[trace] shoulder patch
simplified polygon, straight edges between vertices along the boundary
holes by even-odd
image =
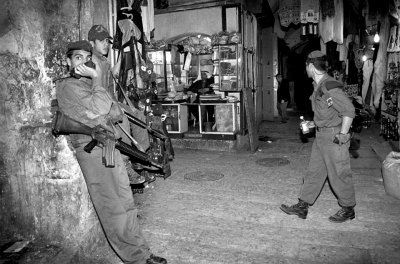
[[[334,80],[328,80],[327,82],[326,80],[325,86],[328,91],[335,88],[343,89],[343,84],[341,82]]]

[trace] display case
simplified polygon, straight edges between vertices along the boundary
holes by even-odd
[[[234,135],[239,131],[240,127],[239,119],[240,111],[239,102],[234,102],[230,103],[228,102],[226,103],[200,103],[198,107],[199,107],[199,112],[200,134],[223,134]],[[213,117],[211,119],[209,116],[211,111],[213,113]]]
[[[162,104],[163,112],[166,116],[167,117],[165,121],[166,126],[168,133],[184,133],[188,131],[188,108],[186,104],[174,103],[170,103],[172,104]]]
[[[169,91],[169,87],[171,87],[173,79],[173,74],[171,64],[171,54],[170,50],[149,50],[147,53],[150,60],[154,66],[154,72],[156,73],[156,77],[157,89],[158,93],[165,93]]]
[[[172,55],[171,50],[148,50],[148,56],[150,60],[154,66],[154,71],[156,74],[157,89],[159,94],[165,94],[171,91],[182,91],[189,83],[189,79],[193,80],[197,78],[198,67],[196,66],[197,60],[193,60],[190,65],[188,70],[184,70],[185,56],[177,52]]]
[[[234,92],[241,91],[243,87],[241,79],[242,71],[242,67],[241,63],[242,59],[242,44],[227,44],[225,45],[219,45],[213,46],[213,53],[214,71],[213,73],[216,79],[215,82],[219,84],[219,91]]]

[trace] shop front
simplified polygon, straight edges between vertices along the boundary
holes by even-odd
[[[171,138],[190,138],[236,140],[238,135],[243,136],[247,135],[249,126],[246,114],[255,115],[255,102],[258,95],[256,87],[262,86],[258,81],[260,63],[259,42],[258,34],[259,30],[255,16],[247,11],[240,4],[230,5],[217,4],[216,6],[184,10],[177,12],[156,14],[154,39],[148,52],[149,59],[153,62],[155,72],[157,76],[157,99],[153,100],[153,104],[161,104],[168,132]],[[251,93],[251,107],[245,108],[244,95],[247,91]]]

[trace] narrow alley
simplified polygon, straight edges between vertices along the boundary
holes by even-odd
[[[400,264],[400,166],[400,117],[400,0],[301,0],[26,0],[20,1],[4,0],[0,12],[0,150],[0,264],[336,264]],[[322,156],[329,169],[334,188],[326,181],[321,191],[322,180],[308,171],[314,137],[301,137],[300,123],[304,131],[316,128],[320,150],[313,152],[312,163],[314,172],[326,170],[319,161]],[[352,176],[355,188],[355,206],[353,186],[350,182],[347,152],[350,126],[363,129],[354,135],[360,145],[350,149]],[[282,205],[297,205],[304,175],[308,176],[300,205],[289,210]],[[343,209],[339,205],[332,188],[338,192]],[[392,183],[386,176],[390,164]],[[331,223],[328,218],[336,214],[334,220],[343,223]],[[383,162],[390,152],[393,159]],[[319,198],[308,208],[319,191]]]

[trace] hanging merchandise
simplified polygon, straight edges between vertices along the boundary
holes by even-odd
[[[319,22],[319,33],[324,42],[325,43],[326,43],[332,40],[338,44],[342,44],[343,42],[343,31],[344,19],[343,0],[334,0],[334,5],[335,9],[334,16],[328,16],[327,15],[325,19],[320,19]]]
[[[146,44],[143,37],[143,28],[140,13],[140,8],[141,0],[129,1],[121,0],[117,2],[118,9],[117,18],[117,24],[118,24],[115,44],[113,48],[118,50],[121,57],[121,65],[120,74],[118,79],[136,107],[142,110],[147,110],[157,90],[156,88],[155,75],[152,70],[153,65],[149,65],[146,52]],[[120,101],[124,100],[123,96],[120,93],[118,98]]]
[[[320,1],[321,18],[324,19],[328,18],[326,17],[331,17],[335,16],[335,6],[334,1],[336,0],[322,0],[324,1]]]
[[[147,40],[150,40],[151,38],[151,33],[154,29],[155,28],[154,23],[154,1],[152,0],[146,0],[143,4],[141,8],[141,11],[143,19],[143,31]]]
[[[395,42],[394,47],[392,51],[395,52],[400,52],[400,28],[398,25],[397,30],[397,32]]]
[[[141,37],[141,32],[131,19],[124,19],[118,21],[118,26],[120,30],[122,33],[122,43],[121,41],[122,46],[126,45],[129,40],[130,42],[131,37],[134,37],[134,39],[140,39]]]
[[[276,23],[276,22],[274,23],[273,32],[278,36],[276,37],[281,38],[283,39],[285,36],[285,32],[286,31],[282,30],[280,23]],[[274,15],[274,21],[279,21],[279,15],[280,14],[276,13]]]
[[[191,59],[192,55],[189,51],[186,56],[185,61],[183,66],[183,70],[188,71],[190,70]]]
[[[371,75],[373,70],[373,63],[372,59],[368,59],[368,60],[364,62],[362,71],[363,75],[362,95],[363,102],[367,104],[366,100],[367,94],[370,84]]]
[[[211,54],[212,52],[211,38],[209,35],[201,34],[188,34],[187,37],[186,37],[181,40],[176,42],[175,45],[184,47],[183,48],[183,52],[188,52],[192,54],[192,55],[196,55]],[[226,39],[228,39],[229,35],[226,35]]]
[[[317,29],[318,24],[319,20],[319,0],[301,0],[300,14],[302,27],[302,35],[308,35],[306,34],[316,35],[318,34]]]
[[[389,33],[389,29],[390,25],[389,18],[388,16],[381,16],[380,18],[381,24],[379,30],[379,34],[381,39],[377,53],[377,55],[374,66],[374,74],[373,85],[374,89],[373,98],[373,104],[375,108],[379,108],[379,104],[387,73],[387,57],[386,53],[388,42],[387,43]]]
[[[125,19],[130,19],[138,28],[140,32],[144,32],[143,29],[143,24],[142,20],[141,7],[140,7],[143,0],[117,0],[117,21],[119,21]],[[138,41],[142,44],[144,44],[144,35],[143,33]],[[116,36],[120,36],[121,34],[119,27],[117,27],[116,32]],[[117,49],[117,48],[113,46],[113,48]]]
[[[387,52],[393,52],[395,51],[397,36],[397,28],[399,28],[395,25],[396,26],[392,26],[390,30],[390,34],[387,48]]]
[[[166,131],[165,125],[160,116],[153,112],[152,105],[153,98],[155,98],[157,89],[156,76],[153,70],[154,66],[148,58],[146,50],[147,46],[143,32],[143,27],[141,11],[141,6],[144,0],[116,0],[117,18],[117,25],[116,34],[114,38],[113,48],[119,52],[119,57],[121,61],[121,67],[119,71],[119,75],[116,81],[118,88],[118,101],[128,104],[129,111],[125,112],[131,122],[130,131],[137,141],[145,147],[145,152],[150,160],[156,160],[162,164],[162,171],[142,169],[146,173],[156,176],[168,177],[171,173],[169,165],[169,159],[173,157],[173,151],[172,146]],[[157,132],[152,134],[153,126],[157,126]]]
[[[279,9],[278,11],[280,19],[280,22],[283,27],[287,27],[292,23],[296,25],[300,23],[300,0],[283,0],[279,1]]]

